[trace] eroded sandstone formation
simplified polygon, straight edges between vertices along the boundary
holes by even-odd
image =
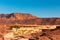
[[[0,24],[16,24],[14,23],[23,24],[32,24],[45,25],[59,25],[60,23],[60,18],[39,18],[30,14],[20,13],[14,13],[10,14],[0,14]]]
[[[5,39],[3,37],[3,35],[9,32],[10,31],[9,28],[11,26],[18,25],[19,24],[23,24],[21,25],[25,24],[28,25],[26,24],[31,25],[60,25],[60,18],[39,18],[30,14],[26,14],[18,13],[13,13],[11,14],[0,14],[0,40],[1,40]],[[41,35],[40,33],[36,33],[32,35],[34,35],[34,37],[31,35],[34,39],[35,36],[35,39],[33,40],[60,40],[60,29],[59,28],[52,30],[46,30],[46,29],[42,31]],[[31,40],[33,39],[28,39]],[[38,35],[37,36],[37,34],[38,34]]]

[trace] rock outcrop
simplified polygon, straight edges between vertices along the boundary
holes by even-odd
[[[30,15],[32,14],[28,14],[18,13],[13,13],[11,14],[0,14],[0,19],[2,19],[9,20],[7,19],[12,20],[23,20],[34,19],[38,17],[34,16]]]
[[[60,25],[60,18],[41,18],[34,16],[30,14],[18,13],[14,13],[10,14],[0,14],[0,24],[16,24],[14,23],[21,24],[32,24],[45,25]]]
[[[28,25],[26,24],[31,25],[29,24],[34,25],[32,24],[37,25],[60,25],[60,18],[39,18],[30,14],[18,13],[14,13],[10,14],[0,14],[0,40],[1,40],[5,39],[3,37],[3,35],[9,32],[10,31],[9,28],[10,26],[14,26],[16,24],[24,24]],[[35,36],[35,40],[56,40],[60,40],[59,38],[60,36],[60,29],[56,28],[58,29],[50,30],[43,30],[41,36],[40,33],[34,34],[36,35],[32,34]],[[38,34],[38,35],[37,36],[37,34]],[[52,35],[52,36],[51,37],[51,35]],[[58,35],[59,35],[59,36],[58,37]],[[32,35],[32,37],[33,37],[33,36]],[[58,39],[56,39],[56,38],[57,38]]]

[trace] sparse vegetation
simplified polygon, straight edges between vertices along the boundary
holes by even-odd
[[[15,25],[16,26],[10,26],[10,30],[12,30],[14,28],[19,29],[21,27],[19,27]]]

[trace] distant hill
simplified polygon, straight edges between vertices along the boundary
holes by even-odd
[[[60,18],[39,18],[36,16],[30,15],[32,14],[20,13],[12,13],[10,14],[0,14],[0,24],[16,24],[14,23],[21,24],[33,24],[44,25],[48,25],[46,24],[51,25],[59,25],[60,23]]]
[[[40,17],[34,16],[30,14],[26,14],[26,13],[11,13],[11,14],[0,14],[0,40],[3,40],[5,38],[3,37],[5,34],[10,32],[10,29],[9,29],[11,26],[15,26],[15,24],[26,24],[27,26],[28,24],[32,24],[32,25],[35,24],[35,25],[60,25],[60,18],[39,18]],[[49,34],[51,34],[51,33],[55,35],[56,34],[57,35],[59,34],[58,38],[60,37],[60,31],[59,31],[60,29],[55,29],[51,31],[50,30],[45,30],[42,32],[42,35],[40,36],[40,33],[38,35],[33,33],[33,35],[37,35],[38,38],[41,40],[43,39],[43,40],[48,40],[51,39],[49,36],[51,36],[51,35],[49,35]],[[52,35],[54,40],[56,40],[54,39],[56,37],[57,38],[57,36],[54,36]],[[20,27],[19,25],[18,26]],[[46,34],[48,34],[46,35]],[[48,36],[49,35],[49,36]],[[57,39],[58,40],[58,39]]]

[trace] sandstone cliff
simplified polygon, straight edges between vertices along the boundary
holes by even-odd
[[[16,24],[14,23],[21,24],[32,24],[45,25],[59,25],[60,23],[60,18],[39,18],[30,14],[18,13],[14,13],[10,14],[0,14],[0,24]]]
[[[0,40],[3,40],[3,35],[9,32],[9,29],[8,29],[11,25],[14,26],[14,24],[30,24],[34,25],[32,24],[39,25],[60,25],[60,18],[39,18],[30,14],[18,13],[14,13],[10,14],[0,14]],[[34,37],[36,37],[36,40],[39,40],[37,39],[42,40],[60,40],[59,38],[60,36],[60,29],[56,29],[52,30],[44,30],[40,36],[40,33],[37,33],[36,35],[36,32]],[[52,34],[52,38],[51,36]],[[34,35],[34,34],[33,33],[33,35]],[[37,36],[37,34],[38,34],[38,35]],[[51,35],[50,36],[50,34],[51,34]],[[59,35],[59,36],[58,37],[58,35]],[[33,36],[32,35],[32,37],[33,37]],[[59,39],[56,39],[57,38]]]

